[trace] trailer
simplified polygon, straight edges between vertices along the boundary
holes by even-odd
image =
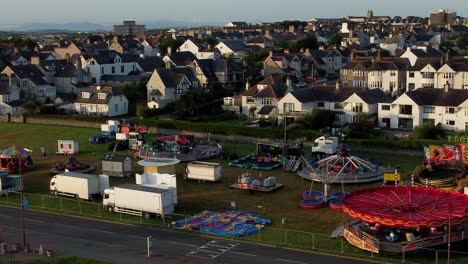
[[[134,184],[123,184],[123,185],[112,187],[104,190],[103,204],[104,208],[110,212],[117,212],[131,215],[142,216],[148,219],[155,215],[159,215],[162,217],[167,214],[174,212],[174,203],[171,191],[167,189],[158,188]]]
[[[215,182],[221,180],[222,166],[218,163],[203,162],[197,161],[195,161],[188,164],[187,163],[186,170],[186,179],[192,179],[204,181],[210,181]]]
[[[105,189],[109,187],[109,177],[106,175],[101,175],[97,176],[88,174],[72,172],[63,172],[65,173],[58,174],[53,177],[50,182],[50,192],[56,195],[60,195],[72,197],[77,198],[75,199],[92,200],[96,196],[102,195]]]
[[[130,177],[132,173],[132,167],[131,158],[127,156],[123,155],[119,155],[107,154],[103,157],[102,162],[102,173],[103,173],[110,176],[111,177]]]
[[[71,154],[78,154],[79,152],[79,144],[77,141],[69,140],[58,140],[57,143],[57,153],[60,154],[70,155]]]
[[[115,120],[109,120],[105,123],[107,124],[101,124],[101,134],[106,135],[114,135],[118,132],[120,131],[120,122]]]

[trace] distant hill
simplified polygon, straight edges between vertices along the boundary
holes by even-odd
[[[92,23],[86,22],[72,22],[70,23],[59,24],[49,23],[30,23],[11,28],[11,30],[20,31],[78,31],[95,31],[99,29],[102,30],[106,30],[110,31],[113,27],[99,24]]]

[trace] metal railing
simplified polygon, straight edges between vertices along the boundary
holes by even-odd
[[[384,252],[377,254],[359,249],[351,245],[343,238],[331,238],[329,235],[289,229],[286,227],[280,228],[265,226],[256,233],[243,237],[236,237],[234,233],[230,236],[218,236],[215,234],[208,234],[213,236],[222,238],[255,243],[327,253],[339,256],[343,256],[394,263],[433,263],[438,264],[446,261],[447,257],[447,250],[424,248],[414,252],[389,253]],[[139,224],[146,226],[169,229],[173,229],[174,222],[180,220],[186,220],[190,215],[176,213],[167,215],[162,218],[145,219],[143,216],[137,216],[110,212],[106,210],[98,203],[54,196],[50,195],[24,194],[27,205],[26,210],[31,209],[59,213],[65,215],[74,215],[85,216],[94,219],[103,219],[117,222]],[[0,207],[1,205],[21,208],[20,197],[19,193],[11,193],[8,195],[0,197]],[[468,263],[468,252],[451,251],[451,263]],[[379,242],[380,248],[400,246],[393,243],[387,243]],[[182,232],[200,233],[200,231],[185,229],[178,229]],[[208,228],[212,224],[208,221]]]

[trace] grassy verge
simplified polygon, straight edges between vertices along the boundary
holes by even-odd
[[[109,262],[105,262],[79,257],[64,257],[66,258],[61,258],[43,259],[18,261],[14,261],[14,263],[23,264],[106,264]],[[3,263],[12,263],[10,262],[6,262],[0,261],[0,264]]]

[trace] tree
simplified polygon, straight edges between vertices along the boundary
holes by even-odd
[[[249,109],[249,113],[252,118],[255,116],[255,112],[257,109],[257,107],[255,106],[251,106]]]
[[[165,39],[159,44],[159,48],[161,52],[161,55],[164,56],[168,53],[167,52],[168,47],[171,47],[172,51],[176,51],[183,43],[182,40],[178,39],[174,39],[171,37],[169,37]]]
[[[332,46],[341,45],[342,38],[339,34],[335,33],[330,39],[328,43],[328,46]]]
[[[23,117],[23,123],[26,123],[28,115],[36,113],[39,111],[37,104],[32,101],[27,101],[21,105],[21,114]]]
[[[444,131],[438,126],[433,125],[435,124],[429,123],[425,123],[420,126],[416,126],[414,129],[412,135],[413,133],[414,138],[419,139],[440,139],[444,137]]]
[[[291,45],[291,50],[294,51],[298,51],[302,49],[304,50],[308,49],[312,50],[313,49],[317,49],[318,47],[318,43],[315,37],[309,37],[307,38],[298,40]]]
[[[306,114],[302,119],[302,121],[305,127],[311,129],[316,130],[332,126],[333,123],[335,119],[335,113],[332,111],[317,109],[315,109],[311,112]]]
[[[147,89],[146,86],[149,80],[149,77],[145,76],[146,77],[142,77],[138,83],[134,83],[131,85],[125,85],[120,87],[120,91],[126,96],[129,101],[129,102],[136,103],[141,102],[145,102],[146,100]]]
[[[463,49],[468,49],[468,34],[463,35],[465,36],[460,37],[456,40],[457,46],[458,48]]]
[[[373,116],[363,113],[359,113],[359,114],[355,116],[356,120],[356,122],[350,123],[348,127],[348,129],[349,137],[356,138],[367,138],[371,136],[374,129],[374,122],[375,118]]]

